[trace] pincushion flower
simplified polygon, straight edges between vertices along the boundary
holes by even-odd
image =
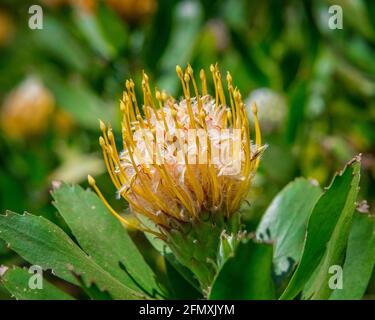
[[[52,94],[43,84],[40,80],[34,77],[30,77],[25,80],[5,97],[1,110],[0,124],[2,129],[7,136],[16,139],[25,139],[42,134],[47,128],[50,117],[55,107],[55,102]]]
[[[228,91],[226,96],[221,74],[217,66],[211,65],[210,69],[215,90],[214,97],[208,94],[205,70],[200,71],[200,91],[194,77],[193,70],[189,64],[184,72],[178,65],[176,71],[182,86],[184,96],[179,102],[164,92],[156,91],[154,97],[151,91],[148,77],[144,72],[142,81],[143,99],[142,105],[137,101],[133,80],[128,80],[120,103],[122,114],[122,145],[120,151],[116,144],[112,128],[101,122],[102,135],[99,140],[103,153],[105,163],[118,195],[126,200],[137,224],[117,213],[104,198],[93,178],[89,175],[89,182],[104,202],[112,214],[126,224],[155,235],[165,241],[181,263],[189,268],[195,275],[203,290],[207,291],[212,280],[220,266],[233,251],[242,234],[238,210],[248,193],[264,147],[261,142],[261,134],[257,116],[257,108],[254,103],[252,107],[255,129],[255,140],[253,144],[250,139],[250,129],[245,105],[238,89],[233,86],[232,77],[228,71],[226,78]]]

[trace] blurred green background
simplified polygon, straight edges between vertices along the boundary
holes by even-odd
[[[109,121],[118,129],[119,119],[118,104],[126,79],[132,77],[140,89],[142,69],[147,72],[152,84],[176,96],[182,94],[175,71],[176,64],[183,66],[190,62],[197,74],[202,67],[207,71],[211,63],[218,62],[223,74],[228,70],[249,106],[252,100],[258,103],[264,141],[269,144],[249,197],[249,204],[244,205],[249,230],[253,229],[272,198],[278,191],[297,176],[309,177],[326,187],[334,173],[355,155],[362,152],[362,169],[360,200],[366,200],[372,209],[375,203],[375,2],[371,0],[261,1],[229,0],[203,1],[145,0],[46,0],[42,1],[0,0],[0,210],[26,211],[46,216],[65,228],[50,202],[49,191],[54,180],[86,184],[87,173],[97,177],[106,194],[118,209],[125,206],[115,199],[115,192],[105,172],[98,145],[99,128],[98,119]],[[43,7],[43,30],[32,30],[28,27],[29,7],[37,3]],[[343,11],[343,29],[330,30],[328,26],[329,6],[339,4]],[[0,242],[0,264],[23,263]],[[139,243],[144,243],[138,235],[134,235]]]

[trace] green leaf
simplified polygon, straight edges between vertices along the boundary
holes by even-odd
[[[302,80],[297,83],[293,89],[290,94],[290,105],[287,122],[285,137],[287,143],[292,144],[296,139],[302,123],[304,119],[306,98],[307,92],[307,82]]]
[[[89,66],[90,57],[84,47],[68,32],[66,27],[57,19],[51,16],[46,16],[44,19],[44,28],[38,32],[32,32],[32,38],[37,46],[38,46],[44,51],[48,52],[70,67],[82,72],[86,70]]]
[[[288,184],[274,199],[266,211],[257,229],[257,239],[275,242],[273,263],[277,282],[281,282],[284,278],[288,276],[300,259],[303,247],[307,224],[307,222],[313,207],[321,194],[321,189],[310,181],[303,178],[299,178]]]
[[[169,43],[160,61],[161,70],[164,74],[158,81],[158,85],[172,95],[177,91],[179,82],[175,75],[175,69],[176,65],[185,65],[187,61],[189,61],[193,52],[195,41],[201,29],[203,14],[202,6],[199,2],[193,1],[183,1],[185,2],[178,3],[174,9],[174,19],[171,33]]]
[[[203,298],[201,291],[197,287],[192,285],[187,281],[170,261],[167,257],[163,257],[165,261],[165,274],[167,279],[168,287],[171,293],[172,299],[183,299],[194,300]]]
[[[307,227],[307,233],[301,260],[292,278],[280,299],[292,299],[299,294],[324,256],[324,267],[319,270],[319,276],[314,279],[313,291],[317,293],[325,291],[328,284],[327,277],[329,276],[328,271],[330,265],[337,264],[343,253],[347,240],[348,232],[352,218],[358,191],[358,187],[360,176],[360,158],[356,157],[347,165],[343,171],[335,176],[330,186],[320,198],[313,209]]]
[[[372,274],[375,262],[375,226],[374,217],[364,214],[358,213],[354,215],[352,226],[350,232],[346,254],[345,262],[343,266],[343,288],[340,290],[334,290],[329,299],[340,300],[348,300],[361,299],[365,292]]]
[[[127,233],[125,229],[117,219],[110,214],[101,200],[90,189],[84,190],[78,185],[71,186],[64,184],[53,191],[54,204],[64,219],[83,250],[99,265],[105,270],[128,287],[138,291],[142,289],[149,295],[152,296],[156,293],[160,294],[161,290],[158,285],[155,274],[147,264]],[[126,269],[126,273],[120,266],[121,262]]]
[[[116,53],[116,49],[112,45],[106,38],[101,26],[97,16],[91,13],[86,12],[82,10],[75,10],[74,16],[74,20],[77,25],[79,29],[84,35],[93,49],[100,53],[104,58],[109,59],[113,58]]]
[[[123,299],[146,298],[146,296],[142,295],[124,285],[101,268],[74,243],[61,229],[45,218],[26,213],[21,215],[8,211],[6,215],[0,215],[0,238],[4,239],[15,252],[32,264],[39,265],[44,269],[51,269],[53,274],[61,278],[74,284],[79,284],[71,272],[81,275],[87,285],[94,281],[100,289],[108,291],[114,299]]]
[[[233,257],[229,258],[220,271],[213,284],[209,297],[211,299],[247,299],[256,300],[275,299],[274,285],[272,279],[272,263],[273,249],[271,244],[257,243],[251,240],[246,243],[240,243]]]
[[[146,233],[145,235],[148,240],[153,247],[159,252],[182,277],[184,279],[192,286],[195,290],[200,291],[200,287],[198,282],[191,271],[187,267],[183,266],[180,262],[179,263],[171,250],[165,242],[151,234]],[[148,221],[147,227],[153,228],[151,224]],[[145,218],[141,222],[147,223]]]
[[[93,300],[113,300],[111,296],[108,292],[104,290],[105,291],[100,290],[94,282],[93,282],[88,285],[86,285],[81,276],[76,274],[73,272],[74,275],[79,283],[81,287],[88,296]]]
[[[50,283],[43,278],[43,286],[41,290],[37,288],[33,289],[30,288],[29,283],[30,278],[33,274],[29,273],[27,270],[16,267],[9,269],[1,276],[1,281],[4,286],[16,299],[27,300],[73,300],[73,298]]]
[[[163,280],[163,276],[165,276],[164,282],[169,294],[168,299],[194,299],[201,298],[201,291],[197,280],[189,269],[178,262],[168,245],[162,240],[154,235],[149,233],[144,233],[145,237],[160,256],[157,260],[164,259],[165,267],[165,272],[162,277],[160,274],[161,281]],[[157,227],[148,219],[144,217],[140,217],[141,222],[151,230],[158,231]]]
[[[100,99],[92,90],[82,83],[69,83],[53,77],[47,84],[52,91],[56,99],[56,103],[74,119],[80,125],[88,129],[98,129],[98,118],[104,121],[113,123],[114,128],[117,128],[117,121],[114,121],[115,117],[115,105],[111,103],[107,103]]]
[[[142,46],[143,60],[147,66],[147,70],[154,70],[158,64],[168,44],[170,39],[170,35],[173,31],[172,24],[173,19],[173,15],[175,11],[176,1],[174,0],[158,0],[158,10],[156,10],[151,23],[148,30],[144,34],[145,38]],[[135,49],[136,43],[135,45],[133,41],[133,46]]]
[[[6,243],[4,241],[0,240],[0,257],[1,257],[7,254],[9,250],[6,247]]]
[[[117,53],[125,48],[127,44],[128,40],[128,31],[125,25],[117,13],[108,5],[103,2],[98,2],[97,18],[99,23],[102,31],[103,35],[108,42],[116,49]]]

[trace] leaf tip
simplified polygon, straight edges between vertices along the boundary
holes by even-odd
[[[362,153],[360,153],[353,158],[347,163],[348,166],[352,165],[357,162],[357,163],[361,163],[362,157]]]

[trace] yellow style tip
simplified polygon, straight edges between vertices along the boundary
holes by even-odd
[[[161,100],[162,96],[161,98],[161,94],[160,91],[157,90],[155,93],[155,96],[157,100]]]
[[[143,69],[142,74],[143,72],[143,78],[147,83],[149,81],[149,77],[148,76]]]
[[[227,77],[227,82],[230,83],[232,83],[232,77],[229,71],[227,73],[226,79]]]
[[[189,74],[190,75],[192,76],[193,74],[193,69],[190,64],[188,64],[187,71]]]
[[[101,135],[99,138],[99,142],[100,146],[104,146],[105,145],[105,141],[103,137]]]
[[[106,126],[103,121],[99,119],[99,121],[100,127],[102,131],[106,131]]]
[[[89,176],[87,177],[89,185],[92,186],[92,187],[96,185],[96,181],[95,180],[91,175],[87,175]]]
[[[230,122],[232,119],[232,114],[231,110],[228,109],[227,112],[227,117]]]
[[[181,67],[178,65],[176,65],[176,72],[178,76],[179,74],[179,76],[183,74]]]
[[[257,110],[258,112],[257,106],[255,102],[253,102],[252,107],[252,111],[254,115],[257,115]]]

